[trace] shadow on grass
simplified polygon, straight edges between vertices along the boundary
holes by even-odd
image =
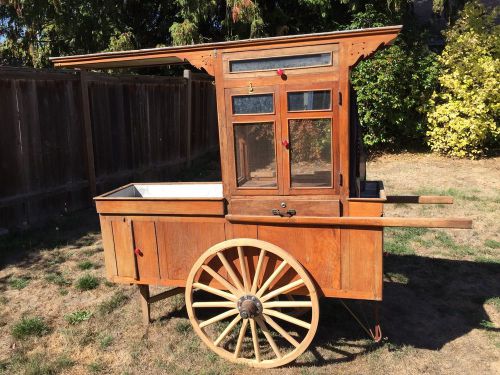
[[[431,350],[439,350],[448,343],[476,329],[499,332],[499,328],[492,328],[489,317],[484,308],[484,304],[488,299],[500,296],[500,263],[483,263],[414,256],[391,255],[384,259],[384,270],[386,274],[396,275],[401,282],[384,282],[384,299],[381,305],[381,321],[383,336],[387,338],[385,342],[392,348],[407,346]],[[367,337],[354,320],[338,302],[332,299],[324,299],[320,307],[320,324],[315,339],[310,348],[315,357],[316,362],[302,365],[325,365],[330,363],[350,361],[359,355],[373,350],[379,345],[369,342],[358,341]],[[319,347],[334,352],[342,356],[333,360],[325,360],[319,353]],[[356,353],[335,348],[338,342],[347,347],[354,345]]]
[[[39,261],[41,260],[40,252],[46,250],[54,251],[56,253],[58,248],[71,246],[77,248],[93,244],[95,240],[92,235],[99,232],[99,222],[94,207],[53,220],[42,227],[10,234],[0,237],[0,270],[9,265],[17,265],[25,267],[35,264],[40,264],[44,266],[51,266]],[[53,260],[57,264],[57,258]]]

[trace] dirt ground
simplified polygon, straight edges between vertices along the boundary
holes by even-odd
[[[386,205],[386,216],[454,216],[474,218],[473,230],[391,229],[385,231],[384,284],[384,300],[382,304],[382,326],[384,338],[380,344],[373,344],[337,300],[321,300],[319,330],[311,346],[297,361],[283,368],[261,371],[228,363],[206,349],[190,327],[182,295],[152,306],[153,323],[147,328],[142,327],[137,288],[127,285],[117,285],[105,281],[101,238],[95,212],[89,211],[65,217],[42,229],[0,237],[0,374],[258,374],[480,374],[500,374],[500,158],[475,161],[456,160],[425,154],[382,155],[368,164],[368,180],[384,180],[386,194],[445,194],[454,196],[455,205]],[[352,303],[351,307],[360,311],[369,307],[366,303]]]

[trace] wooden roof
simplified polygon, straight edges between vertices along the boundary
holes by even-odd
[[[269,45],[279,46],[284,44],[305,43],[309,41],[317,43],[323,41],[334,42],[349,39],[371,39],[376,40],[378,44],[386,45],[392,43],[403,26],[392,26],[362,29],[298,35],[284,36],[200,44],[192,45],[156,48],[114,52],[107,52],[73,56],[51,57],[50,61],[57,67],[85,68],[89,69],[112,68],[165,65],[184,63],[190,63],[195,66],[205,68],[207,64],[205,60],[214,58],[217,50],[244,50],[253,48],[258,46]]]

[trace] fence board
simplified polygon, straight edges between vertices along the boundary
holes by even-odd
[[[103,192],[132,181],[142,182],[175,179],[175,174],[188,165],[187,151],[190,144],[193,158],[217,147],[218,141],[215,102],[215,90],[208,76],[192,75],[192,95],[188,99],[187,80],[179,77],[122,76],[86,72],[87,87],[82,90],[80,75],[72,71],[56,71],[0,67],[0,227],[12,228],[29,225],[63,213],[91,206],[88,162],[90,158],[86,150],[83,96],[87,90],[89,101],[88,109],[91,127],[89,144],[92,148],[97,192]],[[190,135],[185,131],[188,127],[186,111],[188,100],[191,104],[193,113]]]

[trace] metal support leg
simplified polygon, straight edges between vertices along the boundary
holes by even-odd
[[[139,290],[140,294],[140,299],[142,311],[143,325],[148,326],[150,322],[150,296],[149,285],[138,285]]]
[[[378,302],[374,302],[373,308],[374,317],[374,321],[373,328],[369,328],[366,326],[371,324],[363,324],[356,314],[352,311],[342,299],[340,299],[340,302],[353,317],[361,327],[373,341],[377,343],[381,341],[382,337],[382,333],[380,324],[379,313],[379,309],[380,305]]]

